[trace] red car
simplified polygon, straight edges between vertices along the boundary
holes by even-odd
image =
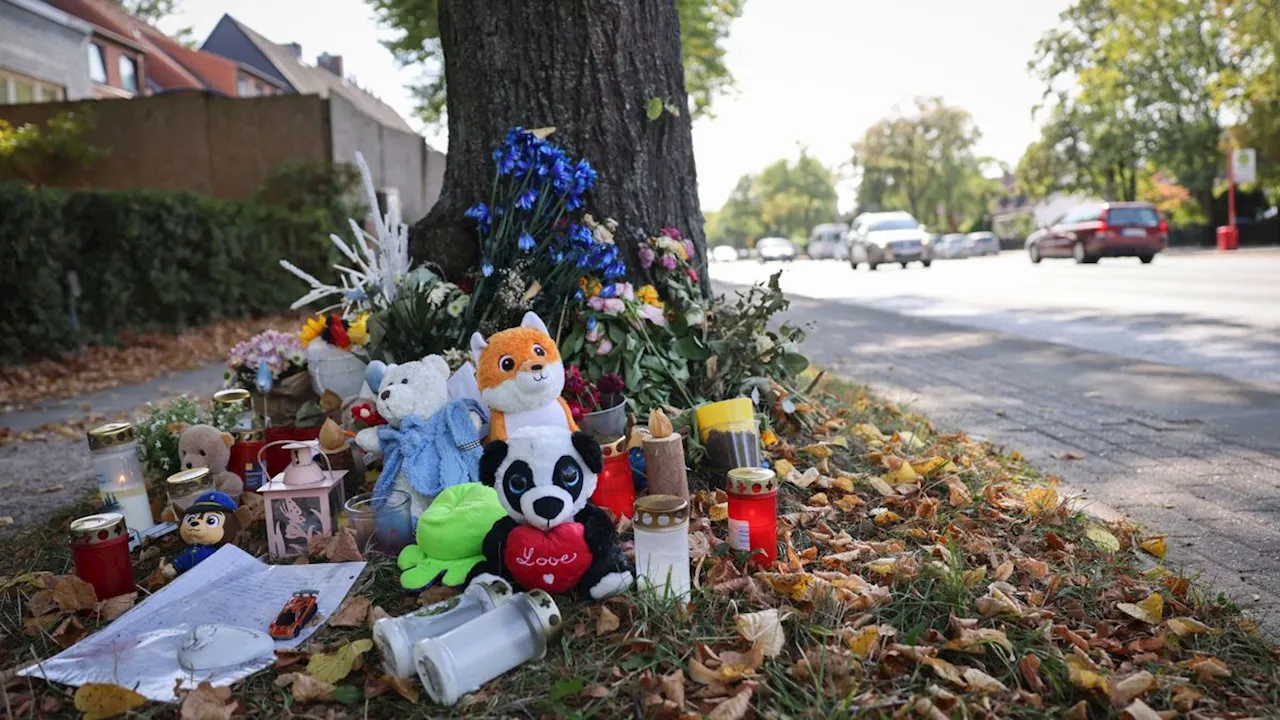
[[[1038,264],[1043,258],[1073,258],[1078,263],[1096,263],[1100,257],[1137,256],[1143,264],[1151,262],[1157,253],[1167,246],[1167,224],[1153,205],[1141,202],[1119,202],[1083,205],[1071,210],[1050,227],[1028,237],[1027,248],[1031,261]]]

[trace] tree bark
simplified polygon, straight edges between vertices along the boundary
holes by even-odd
[[[705,269],[705,245],[680,44],[679,19],[673,0],[443,0],[439,4],[440,35],[448,84],[448,156],[442,195],[429,214],[411,229],[411,254],[416,260],[435,264],[451,279],[463,275],[478,263],[478,238],[474,222],[462,216],[469,205],[489,199],[494,170],[491,153],[512,126],[557,128],[551,140],[589,161],[599,174],[595,187],[588,195],[587,209],[599,220],[611,217],[620,223],[615,239],[635,269],[635,239],[666,226],[677,227],[697,248],[696,265]],[[655,95],[680,111],[678,116],[664,111],[657,120],[648,120],[645,107]]]

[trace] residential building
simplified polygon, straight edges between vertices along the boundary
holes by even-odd
[[[200,49],[237,61],[283,85],[288,92],[328,99],[330,127],[330,159],[335,162],[353,163],[356,151],[362,153],[369,165],[379,197],[396,198],[406,219],[412,221],[424,215],[438,197],[443,180],[445,156],[431,148],[395,110],[345,76],[341,55],[321,53],[313,65],[302,61],[302,47],[296,43],[279,44],[270,41],[229,15],[223,15]]]
[[[89,78],[88,49],[92,28],[90,24],[38,0],[0,0],[0,105],[82,99],[93,95],[93,88]]]

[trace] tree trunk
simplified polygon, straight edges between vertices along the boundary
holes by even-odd
[[[678,15],[674,0],[440,0],[439,11],[440,34],[448,86],[448,158],[440,202],[411,229],[411,254],[417,260],[437,264],[449,278],[459,277],[475,266],[479,252],[475,223],[462,215],[471,204],[489,199],[494,170],[491,153],[512,126],[557,128],[551,140],[589,161],[599,174],[595,187],[588,195],[588,210],[599,220],[612,217],[620,223],[615,239],[636,268],[635,238],[668,226],[678,228],[697,247],[696,265],[705,269],[705,246],[682,61]],[[678,116],[664,111],[657,120],[648,120],[646,106],[655,95],[680,111]]]

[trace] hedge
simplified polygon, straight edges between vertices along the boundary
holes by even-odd
[[[120,191],[70,191],[0,183],[0,339],[0,362],[9,363],[71,351],[87,343],[110,343],[123,331],[185,328],[219,318],[260,315],[285,308],[305,290],[277,264],[282,256],[315,273],[333,261],[334,250],[326,235],[337,227],[333,212],[293,212],[259,202],[230,202],[190,194],[138,190]],[[80,328],[72,327],[68,278],[75,271],[82,294],[75,302]]]

